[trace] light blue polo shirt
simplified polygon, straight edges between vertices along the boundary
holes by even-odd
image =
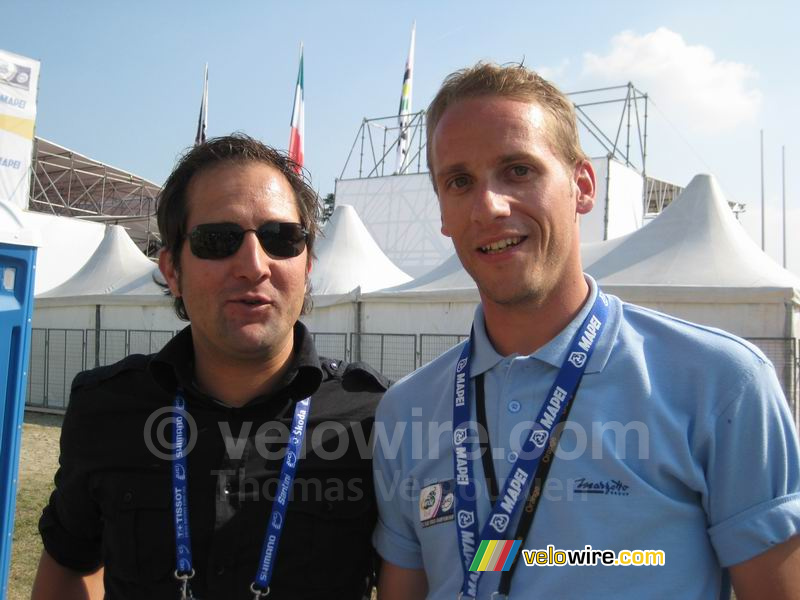
[[[510,596],[608,600],[652,598],[717,599],[722,568],[745,561],[800,532],[800,462],[797,435],[773,367],[757,348],[727,333],[683,321],[609,297],[609,316],[578,391],[532,527],[521,548],[576,550],[664,550],[665,566],[516,566]],[[373,540],[382,558],[401,567],[426,569],[430,599],[454,599],[461,588],[462,572],[453,511],[452,407],[454,368],[462,348],[460,344],[391,387],[378,408],[375,427],[375,484],[380,516]],[[530,356],[499,356],[487,338],[481,307],[475,311],[470,400],[475,417],[475,376],[484,372],[488,429],[498,481],[502,488],[529,426],[540,409],[574,335],[589,310],[598,289],[590,277],[591,299],[558,336]],[[485,524],[490,508],[481,459],[474,460],[480,530]],[[497,588],[500,573],[486,572],[480,582],[479,597],[488,599]]]

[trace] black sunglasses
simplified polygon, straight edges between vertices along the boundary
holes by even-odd
[[[191,251],[196,257],[203,259],[223,259],[234,255],[242,244],[246,232],[254,231],[263,249],[272,256],[279,258],[289,258],[298,256],[306,246],[308,231],[298,223],[267,222],[255,229],[245,229],[234,223],[211,223],[198,225],[187,235]]]

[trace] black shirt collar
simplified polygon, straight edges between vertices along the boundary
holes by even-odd
[[[323,373],[311,335],[303,324],[299,321],[294,324],[294,348],[290,365],[280,381],[269,394],[253,398],[246,406],[261,403],[278,395],[287,396],[295,400],[301,400],[312,395],[319,387],[323,379]],[[218,402],[218,400],[202,392],[195,383],[194,370],[194,352],[192,339],[191,326],[187,326],[166,344],[151,360],[150,369],[155,381],[170,394],[174,394],[179,385],[194,396]]]

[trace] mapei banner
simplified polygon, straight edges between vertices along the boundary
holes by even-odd
[[[36,100],[40,67],[39,61],[0,50],[0,202],[8,202],[24,209],[28,206],[30,182],[30,172],[36,112]]]

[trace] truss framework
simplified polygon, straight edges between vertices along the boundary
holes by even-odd
[[[130,173],[95,160],[46,140],[36,137],[34,143],[29,210],[107,223],[123,225],[133,240],[149,256],[153,255],[160,245],[155,217],[157,197],[161,186]]]
[[[601,149],[604,154],[616,159],[646,176],[648,100],[648,95],[637,89],[631,82],[625,85],[578,91],[567,94],[571,99],[580,96],[581,100],[574,104],[579,125]],[[403,128],[400,124],[397,115],[370,119],[363,119],[341,172],[339,179],[375,177],[396,174],[396,165],[387,164],[395,154]],[[424,159],[425,146],[425,110],[411,114],[406,129],[410,137],[409,148],[413,149],[405,163],[404,173],[419,173],[428,171]],[[621,106],[619,118],[615,120],[615,131],[609,133],[608,126],[602,127],[594,114],[601,106]],[[353,154],[358,150],[357,162]]]

